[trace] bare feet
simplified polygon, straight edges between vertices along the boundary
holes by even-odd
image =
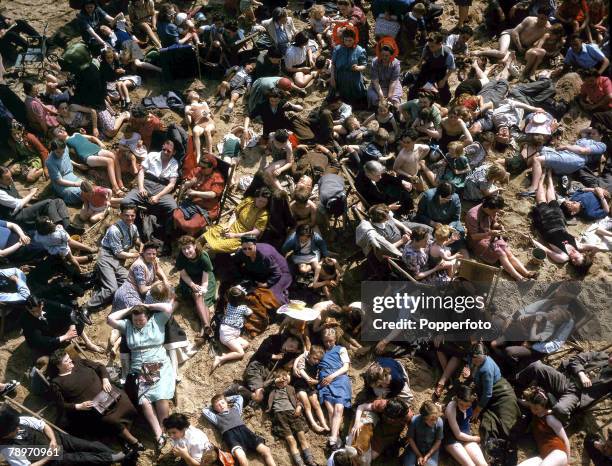
[[[221,364],[221,360],[219,356],[215,356],[211,369],[209,373],[210,374],[212,374]]]

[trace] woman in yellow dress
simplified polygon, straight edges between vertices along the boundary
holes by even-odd
[[[269,216],[269,204],[271,195],[271,191],[265,186],[256,191],[254,197],[247,197],[237,206],[231,219],[225,224],[216,225],[210,228],[200,237],[199,241],[203,243],[207,243],[210,250],[216,253],[229,253],[234,252],[240,248],[240,238],[243,236],[254,236],[259,237],[265,231]]]

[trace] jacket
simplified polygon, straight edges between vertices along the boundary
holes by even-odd
[[[272,18],[265,20],[264,19],[261,23],[272,40],[275,46],[278,44],[275,25],[274,21]],[[292,42],[293,38],[298,33],[293,22],[292,18],[288,17],[285,26],[289,42]]]
[[[286,387],[289,400],[294,408],[297,407],[298,404],[294,387],[290,385]],[[269,413],[272,409],[276,391],[277,391],[275,387],[271,391],[268,397],[267,410]]]
[[[285,242],[282,247],[282,252],[285,256],[290,251],[295,255],[300,255],[300,250],[301,248],[296,233],[292,233],[289,237]],[[313,253],[319,251],[321,256],[326,258],[329,254],[328,249],[325,241],[317,232],[313,232],[311,247]]]

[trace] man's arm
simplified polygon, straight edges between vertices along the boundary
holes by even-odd
[[[170,193],[174,190],[176,183],[177,177],[172,177],[169,182],[160,192],[155,195],[150,197],[149,199],[152,203],[156,203],[165,195]]]

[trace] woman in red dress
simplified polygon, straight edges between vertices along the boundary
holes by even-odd
[[[217,218],[220,213],[220,199],[225,183],[223,176],[217,169],[218,161],[214,155],[205,153],[200,160],[198,167],[193,171],[192,176],[185,184],[183,189],[184,199],[179,203],[179,207],[173,213],[174,221],[176,228],[188,235],[196,237],[200,235],[203,229]]]
[[[541,388],[537,387],[533,387],[526,390],[524,395],[526,399],[533,417],[531,423],[531,428],[538,450],[539,456],[527,459],[517,466],[567,466],[570,461],[570,444],[567,436],[562,424],[551,412],[548,408],[549,401],[545,391]]]

